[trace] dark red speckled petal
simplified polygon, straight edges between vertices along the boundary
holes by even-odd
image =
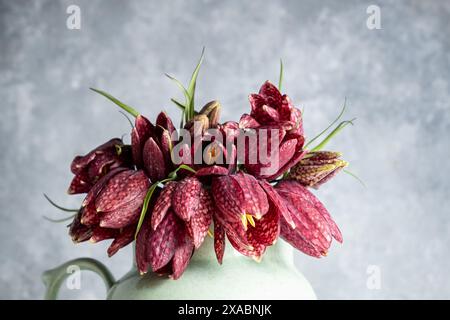
[[[166,170],[167,168],[165,163],[165,159],[161,149],[160,148],[153,138],[149,138],[144,146],[143,153],[143,160],[145,169],[151,181],[156,181],[161,180],[166,177]]]
[[[150,264],[150,249],[149,251],[150,244],[149,240],[150,240],[151,233],[150,218],[146,217],[137,236],[136,243],[135,254],[137,267],[140,274],[144,274],[148,271]]]
[[[175,190],[177,182],[172,181],[167,183],[166,183],[155,203],[151,218],[151,225],[153,230],[157,230],[156,229],[162,220],[163,220],[171,205],[173,192]]]
[[[169,136],[176,130],[171,119],[170,118],[165,112],[160,112],[157,117],[156,121],[156,125],[158,125],[165,129],[169,132]]]
[[[144,146],[146,142],[149,138],[154,136],[154,127],[152,123],[148,119],[141,115],[138,115],[135,120],[135,126],[133,129],[131,134],[132,152],[134,162],[138,168],[143,168],[143,163],[142,154]]]
[[[141,211],[144,199],[146,195],[146,190],[133,199],[122,206],[112,211],[102,213],[100,220],[100,225],[101,227],[118,229],[134,224],[138,221]]]
[[[150,182],[142,170],[136,171],[129,170],[119,173],[109,180],[106,185],[99,194],[95,201],[97,212],[107,212],[116,210],[132,200],[146,192],[150,186]]]
[[[298,231],[298,230],[291,228],[282,216],[280,223],[280,237],[297,249],[308,255],[319,258],[321,257],[321,253],[313,246],[309,242],[305,241]]]
[[[214,248],[217,260],[218,260],[219,264],[222,264],[225,248],[225,231],[223,227],[217,219],[214,219]]]
[[[181,227],[180,222],[176,216],[172,211],[169,211],[165,218],[160,224],[156,230],[151,234],[149,241],[149,252],[150,262],[152,270],[156,270],[160,269],[170,262],[175,252],[176,247],[178,242],[178,237]]]
[[[178,182],[172,196],[172,207],[174,211],[181,219],[185,221],[189,221],[191,217],[195,214],[198,209],[199,205],[200,197],[202,186],[200,181],[195,177],[188,177]]]
[[[134,237],[136,229],[136,225],[131,225],[121,230],[121,232],[116,236],[114,240],[109,247],[107,251],[109,257],[113,256],[116,253],[122,248],[126,246],[131,243],[134,239]]]
[[[187,225],[187,229],[189,236],[190,236],[195,247],[197,249],[201,246],[207,233],[212,220],[212,216],[214,212],[214,208],[212,200],[207,190],[202,188],[200,192],[200,199],[198,208],[192,216]]]
[[[119,173],[128,170],[125,168],[117,168],[112,170],[107,174],[98,180],[97,182],[91,189],[88,193],[83,201],[82,206],[86,206],[94,201],[97,196],[102,190],[110,179]]]
[[[187,267],[191,258],[192,254],[193,254],[194,246],[191,241],[183,231],[180,235],[180,240],[173,256],[172,263],[172,273],[170,277],[175,280],[179,279]]]
[[[258,218],[262,217],[269,209],[269,205],[268,200],[266,194],[259,184],[257,180],[251,175],[240,172],[234,175],[230,176],[233,179],[238,183],[242,192],[244,196],[244,201],[239,205],[242,209],[240,213],[243,214],[249,214],[254,216]]]
[[[272,205],[271,205],[268,213],[263,216],[260,220],[255,220],[255,227],[249,224],[248,226],[247,235],[249,243],[256,247],[259,245],[269,246],[273,244],[277,239],[280,231],[279,224],[279,213],[277,209]]]

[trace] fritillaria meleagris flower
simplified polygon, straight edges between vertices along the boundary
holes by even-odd
[[[136,247],[136,258],[139,271],[144,274],[150,268],[157,273],[169,273],[173,279],[179,278],[187,266],[194,249],[200,247],[207,233],[212,220],[213,210],[213,203],[208,191],[203,186],[197,177],[190,176],[178,181],[168,182],[162,190],[155,202],[150,216],[145,221],[138,235]]]
[[[115,138],[99,146],[84,156],[76,156],[72,162],[71,166],[71,170],[75,175],[69,187],[68,192],[70,194],[87,193],[98,180],[112,169],[120,167],[131,167],[132,163],[130,146],[124,145],[121,139]]]
[[[214,218],[214,224],[215,248],[218,261],[222,262],[224,246],[225,233],[233,247],[241,253],[259,260],[265,251],[266,247],[275,243],[279,234],[279,220],[281,215],[293,225],[293,220],[280,197],[272,186],[264,180],[259,180],[251,175],[241,172],[231,175],[225,175],[225,171],[216,169],[215,176],[212,180],[212,192],[216,208]]]
[[[244,165],[248,173],[260,178],[271,179],[275,178],[287,171],[298,162],[302,158],[304,154],[302,150],[304,142],[302,119],[300,110],[293,106],[287,95],[282,95],[278,89],[267,80],[262,86],[258,94],[251,94],[249,98],[251,106],[251,113],[242,115],[239,124],[240,128],[245,129],[254,129],[259,138],[263,129],[266,137],[254,144],[250,144],[246,149],[247,153]],[[265,150],[268,156],[271,155],[278,157],[278,164],[276,168],[272,169],[267,173],[263,170],[273,165],[273,161],[263,161],[259,158],[261,154],[261,150]],[[278,133],[278,145],[271,145],[270,140],[273,130]],[[251,160],[251,154],[258,155],[257,161]]]
[[[170,152],[172,143],[171,139],[175,129],[171,120],[166,113],[162,112],[158,115],[155,126],[148,119],[141,115],[138,115],[135,120],[135,126],[132,131],[131,137],[132,141],[132,152],[135,165],[139,168],[143,168],[151,181],[158,181],[166,177],[173,169]]]
[[[141,212],[143,201],[150,186],[150,181],[142,170],[135,171],[124,168],[117,168],[112,170],[98,181],[91,189],[86,196],[79,212],[70,226],[69,233],[75,242],[80,242],[88,240],[95,242],[101,241],[107,239],[115,239],[107,252],[111,257],[117,250],[133,241],[137,223]]]
[[[344,241],[339,229],[322,203],[309,191],[297,181],[290,180],[286,180],[278,183],[275,188],[278,194],[282,197],[286,207],[294,221],[295,228],[286,221],[282,215],[280,221],[280,228],[281,226],[280,236],[294,247],[310,256],[319,257],[327,254],[333,238],[340,242]]]
[[[348,162],[340,159],[341,154],[337,152],[323,151],[314,152],[308,153],[298,164],[291,168],[288,178],[297,180],[299,182],[303,185],[309,187],[316,188],[316,189],[336,175],[340,171],[348,165]]]

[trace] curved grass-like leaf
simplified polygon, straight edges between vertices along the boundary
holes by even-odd
[[[78,209],[71,209],[63,207],[57,204],[52,200],[44,193],[45,194],[43,194],[47,201],[53,206],[62,211],[69,212],[77,212],[80,210]]]
[[[93,88],[89,88],[93,91],[105,97],[117,105],[121,108],[135,117],[139,116],[140,113],[133,108],[120,101],[116,98],[109,94],[101,90]]]
[[[191,98],[188,105],[188,110],[189,117],[190,118],[185,121],[187,122],[194,117],[195,110],[194,101],[195,91],[196,87],[196,83],[200,68],[203,61],[205,49],[205,47],[203,47],[201,55],[196,67],[191,77],[190,82],[187,89],[188,93]]]
[[[353,125],[353,121],[357,120],[356,119],[355,117],[354,119],[345,121],[343,121],[340,123],[338,125],[325,139],[320,142],[317,146],[310,150],[312,152],[321,150],[332,138],[349,124]]]
[[[342,109],[341,110],[341,111],[335,120],[326,128],[317,135],[304,146],[304,149],[307,149],[307,147],[324,134],[336,123],[340,120],[344,113],[346,109],[346,103],[347,99],[345,98],[344,104]],[[303,110],[302,112],[302,117],[303,115]]]
[[[280,60],[280,71],[279,76],[278,89],[281,93],[282,87],[283,77],[284,69],[283,62],[281,58]]]

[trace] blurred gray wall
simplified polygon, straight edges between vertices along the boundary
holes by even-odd
[[[344,131],[329,145],[329,149],[340,150],[351,164],[349,169],[365,181],[366,189],[348,175],[343,174],[317,192],[343,230],[345,240],[342,246],[334,245],[328,257],[318,260],[298,254],[295,263],[311,282],[320,298],[375,298],[450,298],[449,259],[450,223],[449,201],[450,57],[450,2],[445,1],[90,1],[0,1],[0,215],[0,298],[42,298],[43,292],[40,276],[42,271],[71,258],[87,255],[104,261],[118,277],[130,268],[130,247],[111,259],[106,258],[106,244],[72,244],[64,224],[52,224],[41,216],[61,217],[61,213],[49,205],[42,196],[43,191],[65,206],[76,207],[82,199],[64,195],[70,180],[69,164],[74,155],[82,154],[111,137],[129,133],[129,124],[111,103],[88,90],[91,85],[110,92],[153,118],[162,108],[178,119],[178,112],[168,99],[179,94],[176,88],[162,73],[167,72],[187,81],[203,46],[208,48],[198,84],[198,102],[219,99],[224,107],[223,120],[231,120],[249,109],[247,94],[257,91],[264,80],[277,81],[279,57],[285,64],[285,90],[297,105],[305,108],[305,128],[311,138],[337,116],[346,96],[348,100],[347,117],[358,117],[355,126]],[[103,298],[102,282],[88,273],[83,279],[81,291],[63,291],[64,298]],[[381,30],[371,30],[366,27],[367,7],[373,3],[381,7]],[[71,3],[81,7],[81,30],[68,30],[66,9]],[[373,270],[380,270],[381,287],[374,290],[370,283]]]

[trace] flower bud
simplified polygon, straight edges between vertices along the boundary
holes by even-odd
[[[337,173],[348,165],[348,162],[340,159],[342,153],[326,151],[310,152],[296,165],[291,170],[287,178],[298,180],[302,185],[309,187],[316,188],[316,189],[336,175]]]

